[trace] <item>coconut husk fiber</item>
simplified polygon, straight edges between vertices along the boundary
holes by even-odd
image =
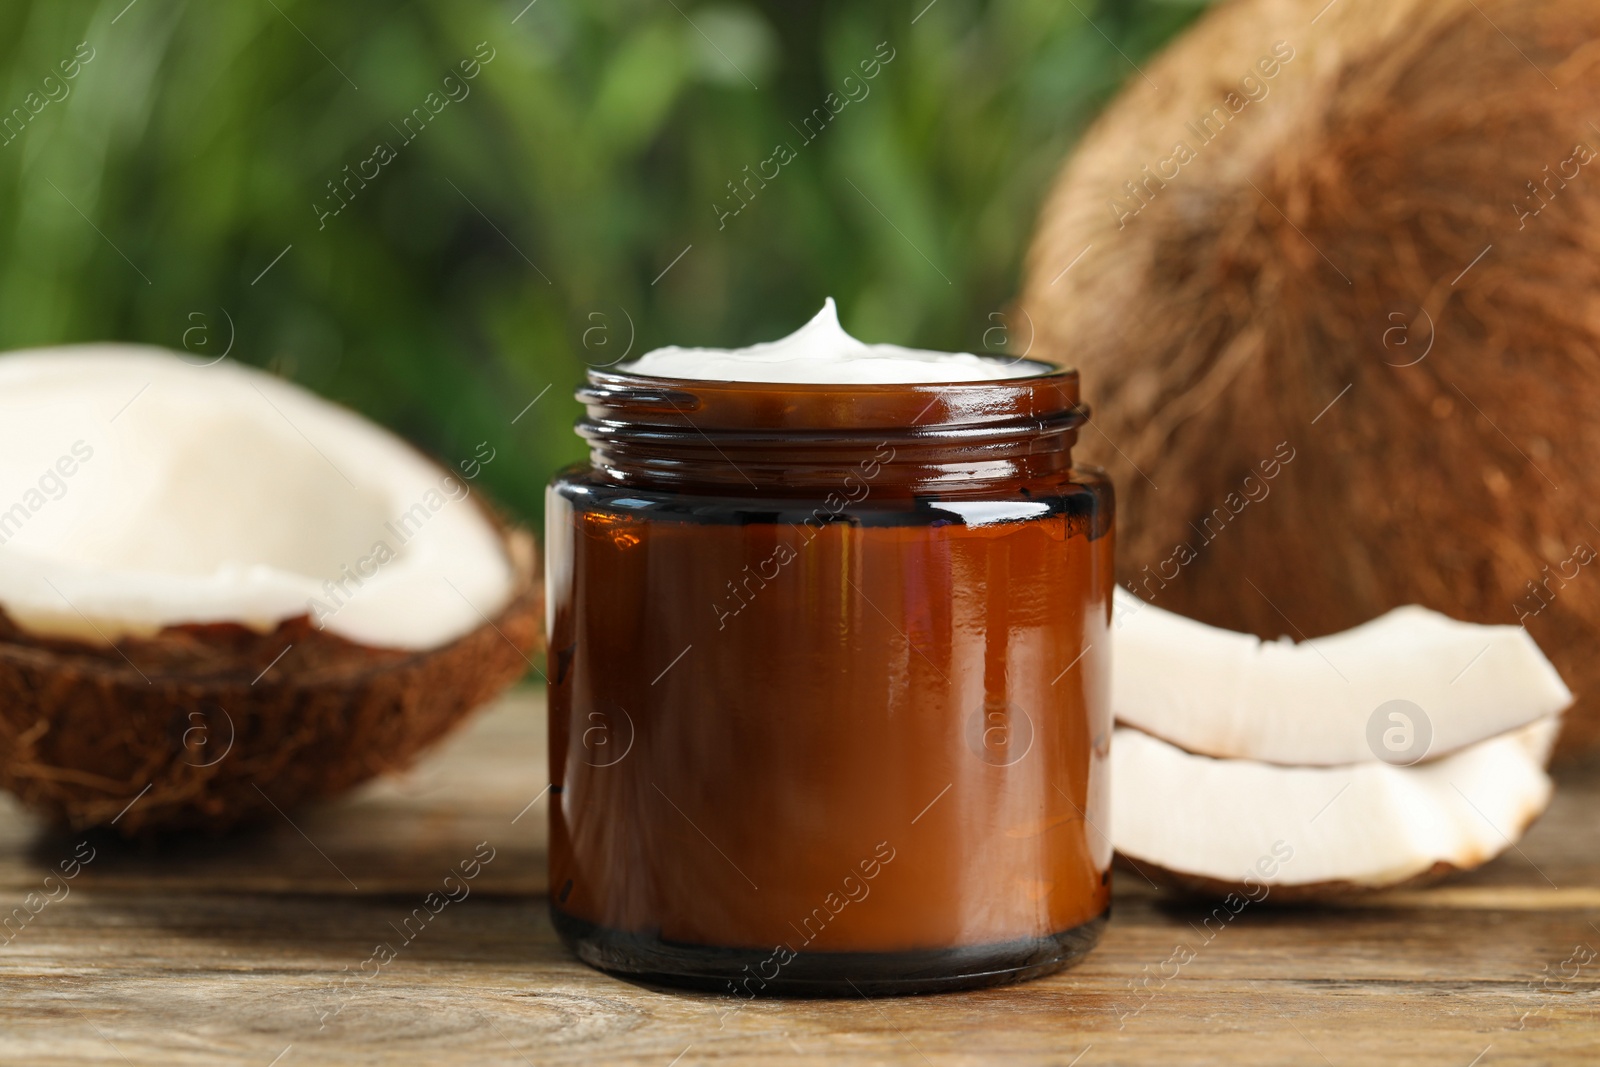
[[[0,615],[0,785],[50,821],[74,827],[107,826],[129,836],[185,829],[219,830],[289,812],[302,803],[335,795],[376,775],[405,768],[425,749],[527,671],[540,639],[541,590],[532,536],[524,530],[505,529],[505,545],[516,575],[513,596],[497,616],[446,646],[419,652],[369,648],[316,628],[306,615],[285,621],[268,634],[231,624],[168,627],[150,638],[124,640],[115,648],[33,638]]]
[[[1413,601],[1477,623],[1524,623],[1579,696],[1559,751],[1593,753],[1600,742],[1600,506],[1600,158],[1580,162],[1600,141],[1600,5],[1569,0],[1244,0],[1217,7],[1129,83],[1070,158],[1044,208],[1020,303],[1038,331],[1034,351],[1079,367],[1095,417],[1079,437],[1082,455],[1111,469],[1119,494],[1119,578],[1149,600],[1204,621],[1265,636],[1318,637]],[[1173,165],[1180,140],[1192,157]]]

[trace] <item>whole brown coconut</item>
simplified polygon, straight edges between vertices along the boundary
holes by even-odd
[[[0,611],[0,785],[52,821],[77,827],[110,826],[127,835],[187,828],[223,829],[337,793],[381,773],[407,767],[420,752],[525,672],[540,638],[540,587],[532,536],[523,530],[506,530],[503,536],[516,581],[512,598],[498,616],[444,647],[418,652],[367,648],[317,628],[303,615],[263,635],[233,624],[169,627],[150,639],[122,641],[115,649],[23,635]]]
[[[1600,4],[1573,0],[1244,0],[1215,9],[1129,85],[1071,158],[1044,210],[1022,299],[1046,354],[1078,366],[1097,417],[1082,434],[1085,454],[1113,471],[1120,493],[1119,578],[1156,604],[1220,625],[1270,636],[1317,637],[1414,601],[1470,621],[1525,624],[1580,696],[1562,743],[1568,754],[1600,743],[1600,565],[1600,515],[1593,507],[1600,471],[1600,127]]]

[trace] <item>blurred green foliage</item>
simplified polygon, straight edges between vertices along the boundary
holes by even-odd
[[[0,8],[0,234],[0,349],[116,338],[218,354],[269,367],[386,423],[449,463],[487,439],[500,451],[484,480],[513,511],[535,517],[551,470],[582,455],[571,392],[585,369],[665,343],[739,345],[789,332],[835,294],[848,328],[867,339],[946,348],[1004,350],[997,313],[1011,296],[1039,199],[1073,139],[1140,61],[1198,13],[1197,4],[1157,0],[918,0],[872,4],[640,0],[428,0],[413,2],[278,0],[14,0]],[[795,154],[769,182],[744,185],[749,203],[735,216],[729,182],[742,183],[783,142]],[[804,119],[849,100],[809,142]],[[893,53],[869,81],[859,64]],[[490,56],[467,81],[460,62]]]

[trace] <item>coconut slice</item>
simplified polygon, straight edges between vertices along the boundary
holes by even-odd
[[[1158,608],[1119,588],[1115,598],[1112,703],[1116,719],[1197,753],[1291,765],[1341,765],[1379,758],[1402,763],[1440,756],[1557,713],[1571,704],[1573,696],[1531,637],[1520,627],[1467,624],[1414,605],[1397,609],[1350,630],[1309,641],[1262,642],[1254,636],[1219,629]],[[1403,734],[1388,733],[1397,722]]]
[[[81,825],[117,820],[122,831],[196,823],[219,826],[337,790],[409,761],[423,747],[525,670],[537,637],[538,589],[531,538],[501,525],[461,476],[445,471],[375,424],[287,382],[228,361],[202,367],[163,350],[123,345],[91,345],[0,356],[0,783],[52,818]]]
[[[1372,761],[1342,767],[1292,768],[1246,760],[1226,760],[1194,755],[1140,731],[1121,727],[1115,731],[1112,752],[1113,841],[1118,852],[1145,874],[1181,888],[1211,894],[1234,890],[1259,900],[1265,887],[1276,900],[1308,899],[1351,891],[1384,888],[1479,866],[1510,846],[1547,806],[1553,787],[1544,769],[1559,728],[1559,717],[1549,716],[1510,733],[1465,748],[1443,759],[1408,768]]]

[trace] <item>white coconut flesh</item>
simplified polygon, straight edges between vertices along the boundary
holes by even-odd
[[[99,344],[0,355],[0,605],[17,625],[35,635],[107,643],[181,624],[232,622],[262,632],[303,614],[330,632],[366,646],[415,650],[441,646],[496,617],[513,595],[513,572],[500,535],[471,498],[468,482],[426,460],[393,434],[292,384],[228,360],[205,366],[153,347]]]
[[[1422,755],[1434,758],[1560,712],[1572,703],[1572,693],[1523,627],[1467,624],[1417,606],[1402,607],[1345,632],[1306,641],[1264,642],[1251,635],[1222,630],[1158,608],[1118,588],[1114,608],[1112,705],[1116,719],[1197,753],[1294,765],[1342,765],[1379,757],[1369,733],[1374,714],[1391,701],[1407,701],[1419,709],[1432,738]]]
[[[1298,768],[1194,755],[1136,729],[1118,728],[1113,735],[1111,786],[1114,846],[1129,860],[1236,885],[1316,885],[1344,883],[1373,888],[1399,884],[1444,862],[1462,870],[1477,867],[1511,845],[1548,803],[1553,787],[1543,769],[1558,730],[1559,717],[1552,716],[1429,763],[1404,768],[1376,761],[1341,767]]]

